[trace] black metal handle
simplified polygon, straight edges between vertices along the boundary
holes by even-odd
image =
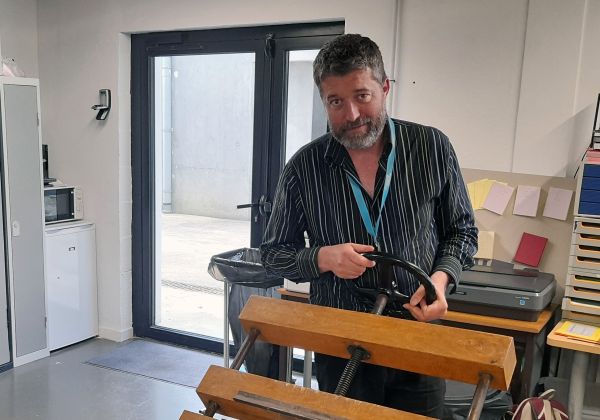
[[[396,285],[393,284],[393,279],[392,266],[399,266],[414,275],[420,284],[424,286],[426,295],[425,296],[426,303],[430,305],[437,299],[437,295],[435,287],[432,282],[430,277],[421,268],[414,264],[391,254],[380,252],[368,252],[361,254],[371,260],[375,261],[378,265],[380,272],[379,280],[380,284],[380,288],[390,291],[393,300],[395,293],[398,293]]]
[[[248,203],[246,204],[241,204],[236,206],[238,210],[239,209],[248,208],[260,206],[259,205],[258,203]]]
[[[236,205],[237,209],[249,208],[258,207],[259,213],[262,216],[271,213],[272,207],[271,203],[268,201],[266,196],[262,195],[259,200],[258,203],[251,203]]]

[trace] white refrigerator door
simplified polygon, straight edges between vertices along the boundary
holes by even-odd
[[[48,304],[48,321],[49,349],[54,350],[83,340],[98,335],[98,319],[97,296],[95,240],[95,230],[93,225],[60,229],[46,230],[46,257]]]

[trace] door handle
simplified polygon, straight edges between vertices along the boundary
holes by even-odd
[[[259,206],[259,204],[257,203],[248,203],[246,204],[242,204],[235,206],[238,208],[236,209],[250,208]]]
[[[262,195],[257,203],[250,203],[237,205],[237,209],[250,208],[258,207],[259,215],[264,216],[267,214],[271,213],[272,209],[272,204],[268,201],[266,196]]]

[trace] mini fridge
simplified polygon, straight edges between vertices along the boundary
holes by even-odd
[[[88,222],[73,222],[46,226],[46,251],[45,256],[47,284],[48,318],[48,330],[49,350],[51,351],[98,335],[98,314],[96,268],[95,225]]]

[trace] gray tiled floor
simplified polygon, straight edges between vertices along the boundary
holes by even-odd
[[[86,364],[85,361],[108,352],[122,344],[102,339],[95,338],[52,353],[50,357],[43,359],[0,373],[0,420],[163,420],[178,419],[184,410],[195,412],[205,408],[193,388],[174,384],[137,375]],[[294,373],[295,384],[302,385],[302,377]],[[216,414],[215,419],[228,419]],[[313,378],[313,388],[317,388],[316,382]]]
[[[184,409],[196,411],[204,407],[194,389],[136,375],[89,365],[83,362],[95,356],[108,352],[120,344],[102,339],[92,339],[80,344],[52,353],[50,357],[18,367],[0,374],[0,420],[108,420],[112,419],[127,420],[155,420],[178,419]]]

